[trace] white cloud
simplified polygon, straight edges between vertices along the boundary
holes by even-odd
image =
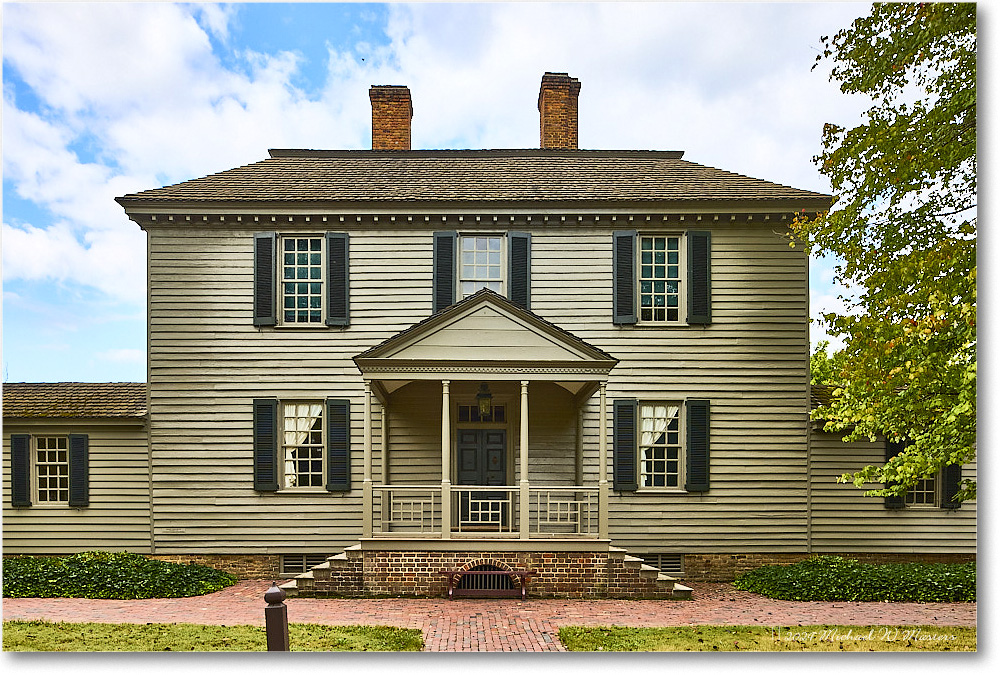
[[[581,147],[683,149],[689,160],[804,188],[825,189],[809,159],[817,152],[822,122],[855,116],[859,103],[845,100],[820,73],[809,73],[819,36],[845,25],[865,7],[846,3],[766,5],[727,4],[708,9],[698,3],[595,3],[406,4],[389,6],[388,46],[330,44],[327,81],[318,96],[310,97],[292,84],[302,63],[292,51],[261,53],[241,45],[231,29],[236,10],[233,6],[148,3],[4,5],[4,65],[16,72],[42,104],[31,111],[5,91],[3,137],[4,176],[19,194],[54,215],[52,223],[4,221],[4,279],[50,279],[87,285],[131,302],[143,294],[145,284],[143,235],[113,200],[115,196],[203,175],[265,158],[267,147],[367,148],[370,130],[369,85],[408,84],[414,96],[413,147],[538,147],[537,91],[544,70],[565,71],[581,79],[580,136]],[[226,45],[229,68],[213,48],[209,33]]]

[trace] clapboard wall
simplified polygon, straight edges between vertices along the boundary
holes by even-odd
[[[707,218],[696,229],[712,231],[712,324],[708,326],[620,327],[612,324],[612,232],[617,229],[683,234],[688,228],[676,215],[629,222],[628,217],[510,218],[501,225],[437,215],[430,219],[400,217],[328,219],[315,215],[307,221],[301,216],[259,217],[254,225],[233,227],[234,218],[199,227],[144,224],[149,236],[149,363],[153,520],[156,551],[221,553],[329,550],[356,542],[361,530],[362,380],[351,358],[431,314],[432,230],[531,233],[531,311],[621,360],[609,379],[608,397],[670,402],[696,398],[711,400],[711,489],[707,492],[659,491],[613,494],[610,513],[611,535],[617,544],[646,552],[806,551],[806,447],[808,391],[807,258],[800,248],[790,248],[781,223]],[[259,397],[306,400],[332,397],[352,399],[353,491],[333,494],[320,488],[259,493],[252,489],[251,401]],[[265,230],[298,234],[339,230],[350,235],[350,326],[346,328],[256,328],[252,324],[253,234]],[[440,388],[410,384],[389,397],[390,481],[434,482],[440,478]],[[574,479],[575,412],[570,398],[532,384],[541,416],[531,412],[532,437],[537,434],[531,480],[568,485]],[[583,406],[584,483],[597,483],[597,395]],[[377,405],[373,444],[380,445]],[[516,451],[516,425],[510,434],[512,456]],[[379,480],[378,452],[373,475]]]
[[[50,554],[71,553],[95,549],[143,553],[150,552],[150,504],[146,430],[142,420],[119,421],[64,419],[8,419],[3,424],[3,554]],[[35,436],[64,436],[68,434],[87,434],[89,444],[89,506],[75,507],[39,503],[36,494],[32,494],[32,506],[12,508],[10,490],[10,434],[29,434]]]

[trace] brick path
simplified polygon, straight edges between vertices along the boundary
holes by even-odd
[[[558,627],[565,625],[673,626],[703,624],[730,625],[796,625],[803,624],[976,626],[976,603],[899,603],[799,602],[774,600],[731,588],[729,584],[692,582],[694,601],[597,600],[519,600],[367,599],[325,599],[293,598],[287,601],[289,622],[338,625],[377,624],[421,629],[427,651],[565,651],[558,639]],[[34,619],[75,622],[143,623],[177,622],[224,625],[263,625],[263,594],[271,582],[245,581],[216,593],[192,598],[133,600],[3,598],[3,620]]]

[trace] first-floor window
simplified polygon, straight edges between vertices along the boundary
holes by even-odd
[[[283,404],[284,487],[303,487],[324,486],[324,438],[323,405],[319,402],[296,402]]]
[[[64,436],[36,437],[35,459],[37,498],[39,503],[64,503],[69,501],[69,464],[68,437]]]
[[[676,403],[643,403],[639,405],[640,425],[639,451],[640,455],[640,487],[680,487],[682,452],[680,422],[680,405]]]
[[[938,506],[937,476],[920,480],[907,491],[905,496],[904,501],[907,506],[921,506],[934,507]]]

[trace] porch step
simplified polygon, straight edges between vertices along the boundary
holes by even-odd
[[[658,580],[661,573],[659,569],[645,563],[641,563],[639,570],[640,577],[650,579]]]
[[[691,600],[693,589],[676,582],[673,584],[672,597],[678,599]]]

